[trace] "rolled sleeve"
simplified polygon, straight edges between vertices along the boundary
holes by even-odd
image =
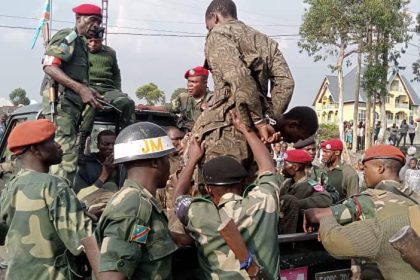
[[[175,211],[176,215],[180,221],[181,221],[184,226],[187,226],[189,222],[189,218],[188,215],[189,209],[193,200],[193,197],[185,195],[177,197],[177,198],[175,202]]]

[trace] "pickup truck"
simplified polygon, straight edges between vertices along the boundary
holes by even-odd
[[[297,234],[278,235],[278,243],[280,248],[281,260],[281,267],[280,280],[346,280],[351,279],[350,264],[350,260],[338,260],[330,256],[325,250],[322,245],[317,239],[317,234],[295,233]],[[193,272],[198,270],[198,262],[195,247],[185,247],[177,250],[173,256],[173,279],[198,279]],[[18,123],[25,120],[32,120],[44,117],[41,104],[33,104],[16,109],[9,117],[6,124],[6,130],[3,138],[0,143],[0,158],[2,163],[8,159],[8,152],[6,148],[7,143],[7,139],[13,127]],[[148,121],[163,126],[175,126],[176,122],[175,118],[170,113],[151,111],[136,111],[136,117],[137,121]],[[115,128],[117,115],[113,112],[106,111],[102,112],[99,111],[95,118],[95,122],[94,131],[103,128]],[[0,189],[4,189],[1,185]]]

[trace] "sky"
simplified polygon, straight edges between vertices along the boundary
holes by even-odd
[[[204,60],[204,46],[206,31],[204,20],[204,13],[211,0],[109,0],[108,45],[116,50],[122,77],[122,87],[137,103],[141,101],[134,95],[137,88],[150,82],[156,83],[165,93],[168,101],[174,89],[187,86],[183,76],[186,70],[202,64]],[[328,66],[336,61],[335,56],[324,61],[316,62],[304,53],[300,53],[297,45],[299,28],[305,8],[303,1],[295,0],[236,0],[239,19],[277,40],[290,68],[295,81],[295,88],[291,106],[302,105],[311,105],[325,75],[332,73]],[[6,98],[13,89],[21,87],[26,90],[29,98],[34,101],[41,102],[40,87],[43,76],[41,61],[44,53],[41,37],[32,51],[30,47],[34,30],[20,28],[35,28],[42,11],[44,0],[15,0],[3,3],[0,12],[0,55],[3,68],[0,75],[0,97]],[[101,1],[95,0],[82,1],[78,0],[53,0],[52,14],[54,30],[74,26],[74,15],[71,9],[81,3],[89,3],[101,5]],[[411,65],[420,55],[420,38],[414,35],[406,52],[402,57],[400,64],[407,67],[403,72],[409,80],[413,78]],[[413,16],[420,11],[420,1],[412,0],[408,10]],[[413,85],[420,97],[420,84]],[[159,36],[163,34],[176,35],[178,37]],[[202,37],[183,37],[185,36],[204,36]],[[19,28],[4,28],[10,26]],[[350,68],[343,71],[348,72]]]

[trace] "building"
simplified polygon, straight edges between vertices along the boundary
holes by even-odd
[[[388,84],[389,95],[387,96],[385,106],[387,118],[387,125],[390,126],[394,123],[400,125],[401,121],[405,119],[408,121],[417,118],[419,115],[418,111],[420,103],[420,99],[408,80],[401,74],[397,72],[389,77]],[[338,119],[338,101],[339,97],[338,82],[338,76],[326,75],[316,95],[312,105],[314,106],[320,123],[337,123]],[[355,100],[354,96],[356,76],[356,68],[344,76],[344,96],[343,121],[353,121],[354,104]],[[359,106],[358,115],[359,121],[365,122],[366,118],[366,92],[360,87],[359,96]],[[375,109],[377,121],[380,116],[380,110],[378,102]]]

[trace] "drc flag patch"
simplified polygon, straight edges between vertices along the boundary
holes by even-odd
[[[148,227],[147,227],[140,225],[135,225],[133,229],[130,237],[130,241],[133,241],[141,244],[145,244],[147,240],[148,234],[151,229]]]

